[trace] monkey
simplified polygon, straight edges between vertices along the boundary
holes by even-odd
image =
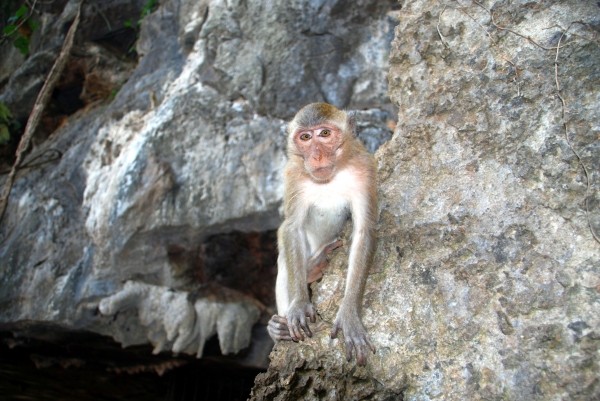
[[[367,334],[360,317],[363,291],[370,264],[373,258],[376,241],[376,217],[377,211],[376,188],[376,162],[357,138],[356,123],[353,115],[326,103],[312,103],[302,108],[287,126],[287,149],[288,159],[284,172],[285,191],[284,198],[284,219],[277,233],[279,253],[277,264],[276,294],[277,312],[268,323],[268,333],[274,341],[286,340],[299,341],[304,340],[304,336],[313,337],[307,319],[312,323],[316,322],[315,309],[309,298],[308,283],[322,277],[321,271],[327,263],[327,255],[342,244],[337,237],[347,219],[351,216],[353,226],[344,296],[337,313],[330,336],[336,339],[340,329],[344,335],[347,361],[351,360],[354,348],[358,365],[365,366],[367,359],[367,347],[375,354],[376,350]]]

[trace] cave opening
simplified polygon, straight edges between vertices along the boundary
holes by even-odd
[[[91,401],[102,400],[157,400],[165,401],[188,400],[247,400],[254,382],[254,377],[265,369],[241,366],[221,357],[216,336],[206,344],[204,357],[200,359],[185,355],[174,356],[167,353],[152,356],[152,347],[148,345],[134,346],[125,348],[108,337],[89,332],[67,333],[59,329],[46,327],[46,331],[41,337],[15,336],[12,331],[0,331],[0,371],[3,378],[0,382],[0,393],[6,401],[29,399],[35,400]]]
[[[0,323],[0,392],[6,400],[107,400],[247,400],[257,374],[266,370],[272,342],[266,331],[266,323],[270,315],[265,313],[253,327],[251,345],[234,355],[222,355],[218,335],[213,336],[205,343],[202,358],[198,359],[193,355],[164,352],[153,356],[151,344],[124,347],[110,337],[87,331],[76,331],[38,322],[18,323],[8,326]],[[197,289],[189,294],[199,296],[214,285],[233,289],[253,298],[269,308],[275,308],[274,286],[276,275],[276,230],[248,233],[238,231],[217,234],[207,237],[192,251],[173,245],[169,246],[169,258],[191,267],[188,273],[194,272]]]
[[[268,307],[275,307],[275,294],[274,290],[277,271],[276,265],[277,261],[277,234],[275,229],[268,231],[247,233],[238,231],[210,236],[202,242],[199,250],[197,267],[203,283],[209,282],[238,291],[252,297]]]

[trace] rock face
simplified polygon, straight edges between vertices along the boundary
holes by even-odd
[[[0,329],[23,335],[37,323],[75,330],[88,330],[111,336],[125,346],[151,342],[157,351],[168,350],[201,356],[205,340],[217,333],[223,354],[236,353],[250,345],[254,323],[272,313],[275,266],[274,230],[279,226],[285,156],[285,121],[308,102],[325,101],[348,109],[358,109],[363,139],[372,152],[391,137],[396,110],[386,96],[387,61],[396,22],[391,1],[204,1],[178,0],[162,1],[157,10],[142,19],[138,42],[135,31],[124,24],[129,20],[136,22],[146,1],[108,1],[84,2],[81,27],[65,74],[54,95],[47,123],[40,128],[34,147],[16,181],[0,231]],[[3,75],[0,99],[24,123],[46,74],[58,52],[66,28],[74,18],[77,0],[43,5],[40,27],[31,39],[31,56],[15,61],[3,57],[2,67],[15,70],[10,77]],[[272,344],[261,329],[244,363],[263,366]],[[140,58],[137,66],[129,51],[132,44]],[[5,43],[1,54],[14,54],[10,43]]]
[[[364,368],[345,361],[343,341],[328,338],[344,287],[348,248],[337,251],[321,282],[312,285],[312,295],[319,316],[313,338],[300,343],[280,343],[275,346],[269,371],[257,377],[252,400],[362,400],[442,400],[588,400],[600,398],[599,364],[600,330],[600,245],[591,233],[600,233],[599,154],[600,7],[594,2],[450,2],[408,1],[403,4],[390,58],[390,97],[400,110],[395,136],[376,152],[379,168],[379,245],[364,296],[363,321],[377,349]]]
[[[347,109],[358,109],[362,139],[375,154],[379,164],[379,244],[363,300],[363,321],[378,350],[363,368],[345,360],[343,342],[328,337],[344,288],[348,246],[336,250],[322,280],[311,286],[319,316],[312,340],[275,345],[269,370],[257,378],[252,399],[390,399],[423,400],[433,399],[586,400],[599,398],[600,296],[600,246],[591,233],[600,233],[599,146],[600,8],[592,2],[456,2],[406,1],[401,8],[390,1],[165,1],[142,21],[139,33],[123,24],[138,17],[146,1],[105,0],[85,5],[75,48],[29,156],[16,181],[0,231],[0,330],[20,335],[85,330],[111,336],[125,346],[150,342],[156,350],[202,355],[205,340],[217,333],[222,354],[246,352],[242,363],[261,366],[271,345],[260,326],[272,311],[275,270],[274,231],[280,223],[285,122],[304,104],[322,100]],[[26,118],[78,3],[62,0],[45,6],[27,58],[15,57],[10,42],[0,48],[0,98],[20,121]],[[394,126],[396,105],[400,109],[393,137],[388,126]],[[134,44],[140,62],[128,52]]]

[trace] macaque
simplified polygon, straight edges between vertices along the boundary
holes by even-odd
[[[368,336],[360,317],[363,290],[376,243],[376,165],[373,157],[365,149],[356,137],[354,117],[329,104],[313,103],[302,108],[288,126],[288,161],[285,168],[284,220],[278,231],[278,273],[276,283],[276,298],[278,314],[273,316],[268,325],[269,334],[275,341],[284,340],[301,341],[305,336],[312,337],[307,317],[313,324],[316,320],[314,307],[309,298],[308,283],[322,277],[321,271],[327,264],[327,255],[342,244],[337,237],[346,220],[351,214],[353,227],[344,297],[334,321],[331,338],[336,338],[340,329],[344,334],[347,360],[351,359],[354,348],[358,365],[366,365],[368,347],[374,354],[375,348]]]

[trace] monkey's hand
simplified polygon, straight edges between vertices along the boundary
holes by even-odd
[[[361,366],[365,366],[367,361],[367,346],[374,354],[376,350],[368,336],[366,331],[356,310],[349,310],[341,307],[336,317],[331,334],[331,338],[337,338],[339,330],[343,331],[345,340],[346,356],[348,361],[350,361],[352,357],[352,348],[356,350],[357,365]]]
[[[300,341],[304,339],[303,330],[308,337],[312,337],[312,333],[308,325],[307,316],[313,324],[316,320],[315,309],[311,302],[303,301],[292,301],[288,309],[286,316],[291,339],[294,341]]]
[[[270,336],[274,341],[282,341],[280,340],[288,341],[292,340],[289,329],[287,324],[287,320],[285,317],[277,315],[273,315],[268,324],[267,329]]]

